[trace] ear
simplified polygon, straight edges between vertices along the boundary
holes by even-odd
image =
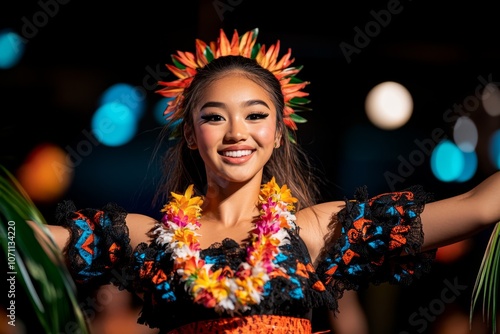
[[[197,149],[196,140],[196,139],[193,132],[191,127],[186,124],[184,124],[183,131],[185,140],[188,148],[193,150]]]

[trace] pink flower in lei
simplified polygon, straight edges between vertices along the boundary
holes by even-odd
[[[237,269],[233,270],[228,267],[211,270],[212,264],[207,264],[200,256],[201,247],[197,237],[201,236],[196,232],[200,226],[202,198],[198,196],[193,197],[193,185],[189,186],[183,195],[172,193],[172,199],[161,211],[165,213],[156,230],[156,242],[165,247],[166,251],[171,253],[174,261],[174,268],[184,284],[187,291],[192,295],[195,302],[214,309],[219,313],[226,312],[230,314],[239,313],[249,309],[250,305],[259,304],[264,290],[264,285],[268,282],[273,271],[284,270],[274,263],[274,259],[279,252],[279,247],[287,243],[288,232],[284,229],[295,227],[294,203],[297,202],[286,185],[279,187],[273,178],[267,183],[262,185],[259,197],[259,205],[260,215],[255,224],[248,247],[246,261],[241,263]]]

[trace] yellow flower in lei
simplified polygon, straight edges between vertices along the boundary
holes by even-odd
[[[162,244],[169,243],[171,248],[175,248],[174,257],[179,256],[183,258],[190,256],[199,252],[199,245],[195,231],[199,226],[198,220],[201,216],[201,206],[203,202],[202,198],[198,196],[192,198],[194,185],[190,185],[183,195],[171,192],[172,200],[160,211],[165,213],[162,219],[162,224],[168,224],[174,228],[170,232],[161,233],[158,241]]]
[[[247,248],[247,254],[246,261],[241,263],[237,269],[233,270],[228,267],[211,270],[212,264],[207,264],[200,256],[201,247],[198,240],[199,234],[195,232],[200,228],[200,224],[202,197],[193,197],[193,185],[189,186],[184,194],[172,193],[172,199],[161,211],[165,213],[160,225],[157,230],[157,242],[165,246],[167,252],[171,252],[175,270],[186,289],[193,297],[194,302],[201,304],[209,308],[213,308],[220,313],[225,311],[231,314],[243,312],[252,305],[260,303],[265,284],[269,281],[271,273],[276,270],[282,270],[274,261],[280,246],[286,244],[288,232],[283,229],[294,226],[295,217],[294,212],[294,204],[297,200],[286,186],[279,187],[273,177],[268,183],[262,185],[259,197],[259,204],[260,216],[255,223],[255,227],[251,235],[251,241]]]
[[[299,200],[291,195],[291,191],[285,184],[281,188],[276,182],[274,176],[270,181],[262,187],[259,197],[261,203],[265,201],[265,199],[270,199],[279,204],[274,209],[279,210],[281,227],[287,227],[288,215],[293,215],[295,209],[294,204]]]

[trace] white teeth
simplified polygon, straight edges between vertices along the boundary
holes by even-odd
[[[240,157],[248,155],[249,155],[253,152],[250,150],[241,150],[237,151],[225,151],[222,153],[224,156],[235,157]]]

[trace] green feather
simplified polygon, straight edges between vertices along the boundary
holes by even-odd
[[[296,123],[306,123],[307,121],[306,119],[294,113],[295,114],[290,114],[290,118]]]
[[[185,65],[178,61],[172,56],[171,58],[174,65],[179,69],[183,70],[187,67]]]

